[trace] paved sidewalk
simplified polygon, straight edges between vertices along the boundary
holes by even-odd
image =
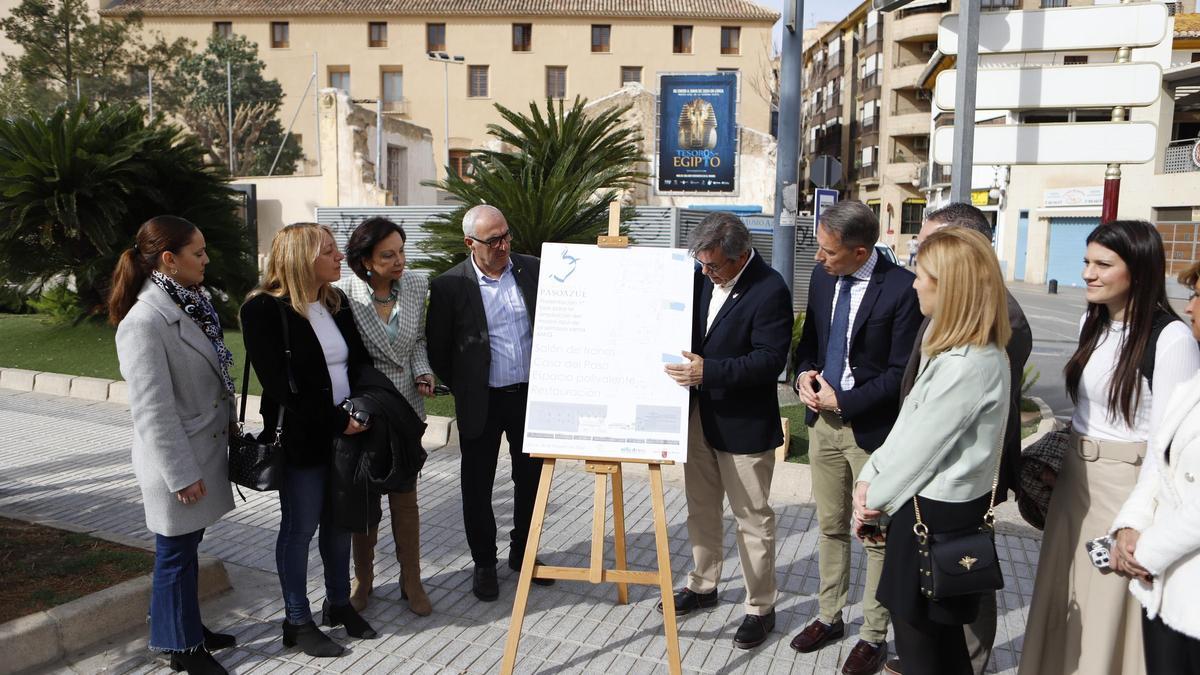
[[[346,655],[334,660],[312,659],[295,650],[284,650],[278,634],[283,608],[273,570],[278,503],[274,493],[247,493],[248,501],[207,532],[201,552],[223,558],[233,578],[234,591],[204,606],[208,626],[238,635],[239,648],[218,654],[222,663],[234,673],[491,673],[499,670],[517,576],[500,563],[501,598],[497,603],[479,603],[470,592],[471,564],[461,523],[456,446],[432,452],[418,487],[422,519],[422,558],[425,582],[436,610],[432,617],[416,618],[399,598],[398,567],[390,534],[381,533],[378,549],[376,594],[365,614],[382,636],[374,641],[348,640],[340,627],[332,633],[350,648]],[[139,493],[129,464],[130,418],[124,406],[0,389],[0,509],[33,517],[50,518],[153,542],[144,525]],[[691,673],[835,673],[855,642],[861,621],[863,554],[855,545],[847,638],[815,654],[796,655],[787,644],[815,613],[817,582],[815,513],[811,504],[777,504],[779,598],[777,628],[768,642],[752,652],[733,649],[732,638],[742,618],[743,592],[731,518],[726,518],[726,561],[718,609],[681,619],[679,626],[684,671]],[[664,673],[665,646],[655,590],[631,585],[629,606],[616,606],[613,586],[562,582],[551,588],[532,587],[517,673]],[[580,470],[558,471],[539,557],[548,564],[586,566],[590,543],[592,477]],[[1019,655],[1039,543],[1031,537],[1002,533],[997,540],[1008,587],[1000,594],[1000,618],[991,672],[1012,673]],[[62,672],[171,673],[144,649],[142,630],[127,639],[59,666]],[[655,564],[653,524],[647,481],[630,474],[626,479],[626,507],[630,566],[641,569]],[[682,584],[691,563],[685,524],[685,497],[678,484],[667,484],[666,501],[676,586]],[[502,454],[495,497],[500,532],[508,532],[512,494],[506,458]],[[309,588],[315,611],[324,592],[314,541]]]

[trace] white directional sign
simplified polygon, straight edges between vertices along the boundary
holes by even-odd
[[[1155,156],[1156,126],[1149,122],[1097,122],[1012,125],[977,125],[974,131],[974,165],[1078,164],[1141,163],[1149,161]],[[953,145],[953,126],[936,129],[933,142],[935,163],[951,164],[954,158]]]
[[[976,106],[978,110],[1109,107],[1120,105],[1131,106],[1144,106],[1153,104],[1161,94],[1162,68],[1156,63],[1043,66],[980,69],[977,73]],[[951,111],[954,107],[956,92],[956,70],[946,70],[937,75],[934,101],[939,108]]]
[[[980,15],[979,54],[1037,51],[1060,51],[1152,46],[1167,38],[1168,18],[1166,6],[1161,3],[1139,3],[1133,4],[1088,6],[1025,11],[985,12]],[[958,14],[949,14],[941,19],[938,32],[938,50],[947,55],[958,54]]]

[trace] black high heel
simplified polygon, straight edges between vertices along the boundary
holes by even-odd
[[[236,637],[230,634],[218,633],[211,632],[207,627],[202,625],[204,646],[209,652],[214,652],[223,649],[231,648],[236,646]]]
[[[202,647],[189,652],[174,652],[170,654],[170,668],[176,672],[185,672],[191,675],[228,675],[228,671],[218,662],[207,649]]]
[[[283,643],[285,647],[299,646],[304,653],[310,656],[329,658],[340,656],[344,652],[344,648],[319,629],[311,619],[303,624],[293,624],[285,620],[283,624]]]
[[[346,605],[332,606],[327,599],[322,605],[323,625],[327,627],[345,626],[348,635],[360,639],[374,639],[379,634],[358,613],[348,602]]]

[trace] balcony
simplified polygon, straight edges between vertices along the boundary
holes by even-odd
[[[884,173],[884,177],[889,184],[897,184],[909,187],[914,186],[914,181],[919,184],[919,176],[918,171],[920,166],[913,157],[905,156],[895,157],[887,166]]]
[[[876,179],[877,173],[877,165],[873,164],[868,165],[863,165],[857,168],[857,176],[859,180],[869,180]]]
[[[891,31],[892,39],[896,40],[901,39],[906,41],[911,40],[936,38],[940,21],[943,15],[940,11],[927,13],[912,14],[898,18],[891,19]]]
[[[926,112],[911,112],[906,114],[888,116],[887,122],[888,136],[929,136],[930,114]]]
[[[1163,173],[1179,173],[1200,171],[1200,138],[1173,140],[1166,147],[1163,169]]]
[[[951,166],[936,163],[932,163],[933,174],[931,182],[930,177],[928,164],[922,164],[918,165],[920,189],[925,190],[949,186],[951,182]]]
[[[926,63],[916,63],[892,68],[888,73],[888,88],[893,89],[916,89],[921,87],[920,76],[926,67]]]
[[[396,100],[385,100],[383,103],[383,111],[388,114],[399,116],[407,116],[410,114],[409,99],[403,98]]]

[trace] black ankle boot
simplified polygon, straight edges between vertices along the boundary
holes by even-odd
[[[303,624],[293,624],[285,620],[283,624],[283,643],[285,647],[299,646],[302,651],[309,656],[329,658],[339,656],[344,652],[344,648],[330,638],[318,628],[311,619]]]
[[[170,654],[170,668],[177,672],[185,672],[191,675],[228,675],[227,670],[204,648],[202,647],[189,652],[175,652]]]
[[[236,639],[233,635],[220,633],[214,633],[205,626],[202,626],[204,643],[204,647],[210,652],[214,652],[223,649],[231,648],[236,646]]]
[[[377,632],[357,612],[349,603],[344,605],[332,606],[327,599],[322,605],[323,625],[327,627],[335,627],[339,625],[344,625],[349,636],[361,639],[373,639],[377,637]]]

